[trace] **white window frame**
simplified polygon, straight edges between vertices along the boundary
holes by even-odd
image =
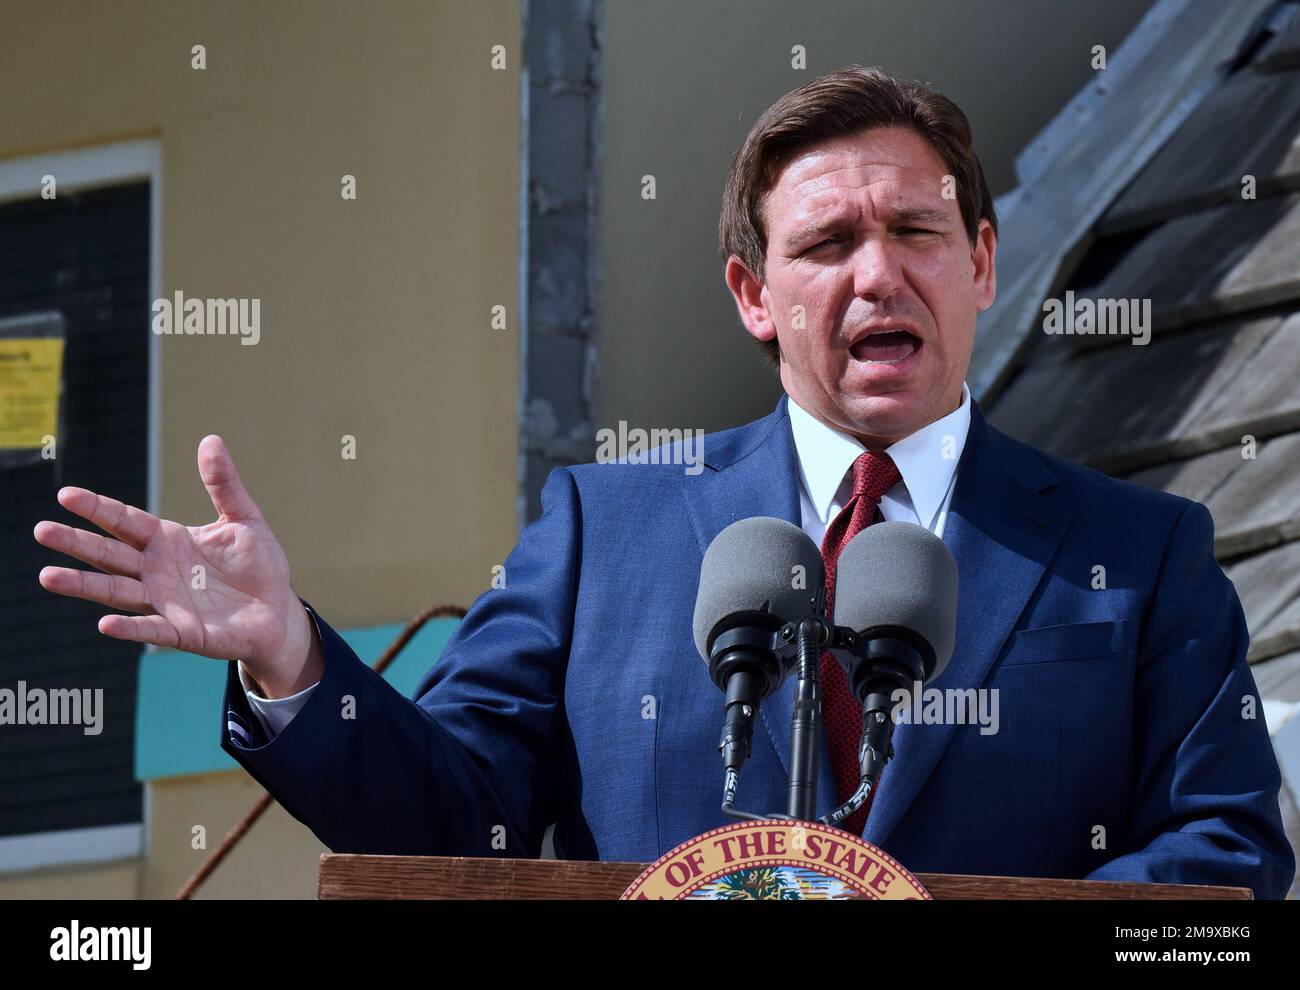
[[[149,300],[161,298],[162,151],[159,139],[140,139],[0,160],[0,204],[41,196],[43,175],[54,175],[58,194],[120,184],[145,178],[150,182]],[[104,863],[148,856],[148,825],[151,815],[152,796],[148,782],[143,782],[142,823],[51,831],[0,838],[0,875],[26,872],[52,866]],[[159,512],[161,397],[160,336],[148,334],[147,510],[155,514]],[[148,322],[140,329],[147,333]]]

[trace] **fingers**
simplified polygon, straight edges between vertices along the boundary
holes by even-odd
[[[60,489],[56,498],[64,508],[88,520],[132,547],[142,549],[160,524],[158,518],[145,511],[85,489],[68,486]]]
[[[214,507],[221,516],[231,520],[261,519],[260,511],[243,485],[231,456],[222,438],[216,435],[208,435],[200,442],[198,450],[198,466],[201,479],[207,489]]]
[[[140,551],[121,542],[59,523],[43,520],[36,525],[33,534],[37,542],[48,548],[68,555],[96,567],[104,572],[136,577],[140,574],[143,562],[143,555]]]
[[[69,597],[80,598],[125,611],[148,613],[153,611],[147,600],[142,583],[134,578],[120,575],[101,574],[63,567],[49,566],[42,568],[38,582],[48,591]]]
[[[159,615],[140,616],[106,615],[99,619],[98,628],[101,633],[112,638],[150,644],[167,648],[177,648],[180,638],[171,622]]]

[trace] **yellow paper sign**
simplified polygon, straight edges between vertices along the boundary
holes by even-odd
[[[39,448],[45,444],[45,437],[56,435],[58,404],[64,342],[62,338],[0,338],[0,448]]]

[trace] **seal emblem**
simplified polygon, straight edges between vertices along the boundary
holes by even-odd
[[[774,819],[742,822],[715,829],[680,844],[650,865],[626,890],[621,899],[797,900],[812,899],[934,899],[915,877],[881,849],[848,832],[815,822]]]

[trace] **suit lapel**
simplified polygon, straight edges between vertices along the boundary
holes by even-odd
[[[787,408],[788,397],[783,394],[772,414],[752,424],[719,435],[712,448],[704,451],[705,472],[683,479],[685,503],[702,553],[725,527],[741,519],[759,516],[779,517],[800,527],[799,465]],[[787,775],[789,766],[789,725],[794,699],[796,680],[792,675],[760,707],[759,719]],[[818,786],[818,815],[825,814],[834,809],[834,779],[827,754],[827,740],[823,731]]]
[[[1049,565],[1072,518],[1073,510],[1049,493],[1057,479],[1044,462],[1025,447],[988,426],[977,403],[972,402],[970,426],[943,535],[959,567],[959,595],[955,651],[949,665],[933,687],[980,688]],[[882,846],[931,775],[952,738],[956,726],[899,724],[894,733],[895,756],[887,765],[864,832],[865,840]]]
[[[943,535],[960,569],[955,655],[934,687],[981,687],[1043,576],[1071,520],[1074,511],[1051,493],[1057,477],[1030,449],[989,427],[977,403],[972,400],[971,422]],[[747,426],[717,435],[712,448],[704,450],[705,471],[683,479],[683,494],[701,554],[721,530],[739,519],[769,515],[801,525],[797,456],[784,394],[772,414]],[[894,733],[895,756],[886,767],[863,837],[881,846],[915,800],[951,740],[956,725],[901,725]],[[762,707],[759,718],[787,774],[789,764],[789,716],[793,706],[795,680],[791,676]],[[835,787],[823,731],[817,809],[819,817],[835,807]]]

